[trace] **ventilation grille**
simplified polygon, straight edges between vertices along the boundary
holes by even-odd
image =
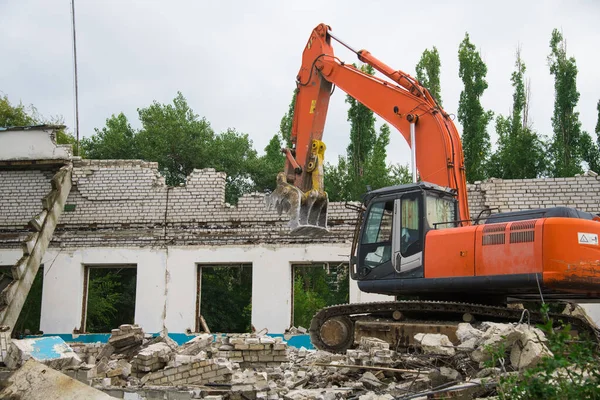
[[[496,245],[505,244],[505,235],[504,233],[500,233],[498,234],[492,234],[484,235],[482,238],[482,244],[483,246],[492,245]]]
[[[501,224],[487,225],[483,227],[483,233],[502,232],[504,232],[506,228],[507,224],[505,223]]]
[[[511,231],[518,230],[530,229],[534,229],[537,220],[528,220],[530,221],[517,222],[513,223],[510,228]]]
[[[510,235],[510,243],[517,243],[534,242],[535,238],[535,232],[532,230],[528,231],[511,232]]]

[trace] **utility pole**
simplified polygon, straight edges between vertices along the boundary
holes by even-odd
[[[76,39],[75,16],[75,5],[74,7],[75,0],[71,0],[72,22],[73,45],[74,75],[74,84],[75,106],[75,121],[76,141],[75,154],[79,155],[79,121],[78,98],[78,77],[77,62]]]

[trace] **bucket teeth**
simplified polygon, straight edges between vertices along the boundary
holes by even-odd
[[[268,208],[275,208],[279,215],[286,213],[290,219],[289,224],[291,235],[317,237],[328,233],[327,226],[327,213],[328,199],[326,193],[320,193],[315,190],[303,194],[298,188],[286,182],[284,173],[279,173],[277,181],[277,187],[274,192],[266,196],[265,200]]]

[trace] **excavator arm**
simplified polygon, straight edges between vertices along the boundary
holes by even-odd
[[[327,210],[327,197],[323,183],[323,168],[325,145],[322,140],[324,126],[333,84],[359,101],[393,126],[404,136],[411,148],[421,180],[455,190],[459,207],[459,218],[464,226],[470,223],[463,152],[459,134],[449,115],[440,107],[427,89],[411,76],[401,71],[392,69],[365,50],[356,51],[332,35],[330,27],[321,23],[313,31],[303,52],[302,65],[297,77],[297,93],[292,130],[292,148],[283,150],[287,156],[285,170],[277,176],[278,187],[268,198],[267,203],[275,206],[279,212],[288,212],[292,233],[307,235],[317,235],[326,230]],[[331,44],[332,38],[357,54],[359,60],[370,65],[389,79],[382,79],[365,73],[353,66],[345,63],[335,56]],[[412,178],[416,180],[416,171]]]

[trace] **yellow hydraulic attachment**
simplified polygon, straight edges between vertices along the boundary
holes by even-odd
[[[324,189],[324,154],[326,147],[325,143],[319,140],[312,140],[310,160],[307,165],[306,172],[311,174],[311,189],[303,193],[298,187],[288,183],[286,172],[280,172],[277,177],[277,186],[273,193],[266,197],[267,207],[274,207],[279,214],[286,213],[290,219],[289,226],[293,235],[311,236],[315,237],[327,234],[327,215],[328,197]]]

